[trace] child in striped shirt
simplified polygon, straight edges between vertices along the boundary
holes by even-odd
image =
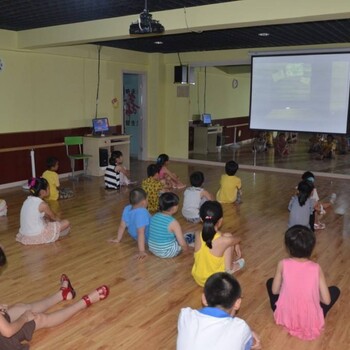
[[[159,199],[159,204],[160,212],[157,213],[151,218],[149,230],[149,241],[148,239],[149,250],[155,255],[162,258],[171,258],[177,256],[182,251],[188,251],[188,246],[183,235],[181,227],[178,221],[172,216],[178,211],[179,197],[175,194],[170,192],[162,193]]]

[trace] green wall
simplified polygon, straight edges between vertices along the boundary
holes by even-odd
[[[190,106],[191,104],[189,119],[192,119],[193,114],[211,113],[213,118],[220,119],[234,118],[249,115],[250,73],[238,73],[232,74],[223,72],[221,69],[214,67],[207,67],[205,72],[205,67],[195,68],[196,85],[190,89]],[[239,82],[238,88],[232,89],[232,81],[235,77]],[[206,110],[204,110],[204,106],[206,106]]]
[[[97,45],[83,45],[30,50],[20,50],[16,48],[16,37],[13,32],[0,30],[0,56],[6,67],[0,74],[0,113],[2,124],[1,133],[63,129],[90,126],[91,120],[95,115],[95,103],[97,83]],[[121,124],[123,111],[122,96],[122,72],[133,72],[145,74],[147,87],[144,137],[147,141],[146,146],[145,158],[155,159],[159,153],[167,153],[172,158],[186,159],[188,155],[188,122],[199,109],[202,114],[203,102],[204,72],[203,68],[197,68],[196,79],[197,85],[189,87],[189,97],[177,97],[177,85],[173,83],[174,66],[178,64],[176,55],[148,54],[104,47],[101,52],[100,87],[98,106],[98,116],[108,116],[112,125]],[[249,99],[246,94],[249,90],[249,78],[245,75],[241,75],[239,89],[233,90],[231,86],[232,76],[211,66],[207,75],[207,111],[211,112],[215,118],[226,118],[247,115]],[[192,53],[186,56],[189,64],[203,59],[203,53]],[[227,56],[227,51],[204,55],[208,61]],[[230,51],[230,57],[243,57],[243,51]],[[111,102],[114,97],[118,97],[119,105],[116,109]]]

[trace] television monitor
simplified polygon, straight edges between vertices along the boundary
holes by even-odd
[[[205,113],[203,114],[202,115],[202,123],[205,125],[211,125],[212,121],[211,114]]]
[[[93,133],[96,134],[101,134],[102,137],[105,133],[109,132],[109,122],[107,117],[103,117],[101,118],[96,118],[92,120],[93,126]]]

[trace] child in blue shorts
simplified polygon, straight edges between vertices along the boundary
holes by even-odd
[[[125,207],[122,214],[122,219],[118,229],[117,238],[108,240],[111,243],[120,243],[126,228],[131,237],[138,241],[138,249],[139,251],[136,257],[137,259],[142,260],[148,255],[145,250],[145,246],[148,241],[148,233],[150,220],[151,216],[147,209],[147,195],[145,191],[141,188],[136,188],[130,191],[129,200],[130,204]]]

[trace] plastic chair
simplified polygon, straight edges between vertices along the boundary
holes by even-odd
[[[75,161],[78,160],[83,160],[84,166],[84,175],[87,176],[87,171],[88,161],[91,156],[92,155],[85,154],[82,152],[83,138],[82,136],[68,136],[64,138],[64,142],[66,147],[66,151],[67,155],[71,162],[72,176],[73,180],[75,177]],[[78,146],[78,149],[79,153],[72,153],[72,148],[76,149],[77,148],[73,146]]]

